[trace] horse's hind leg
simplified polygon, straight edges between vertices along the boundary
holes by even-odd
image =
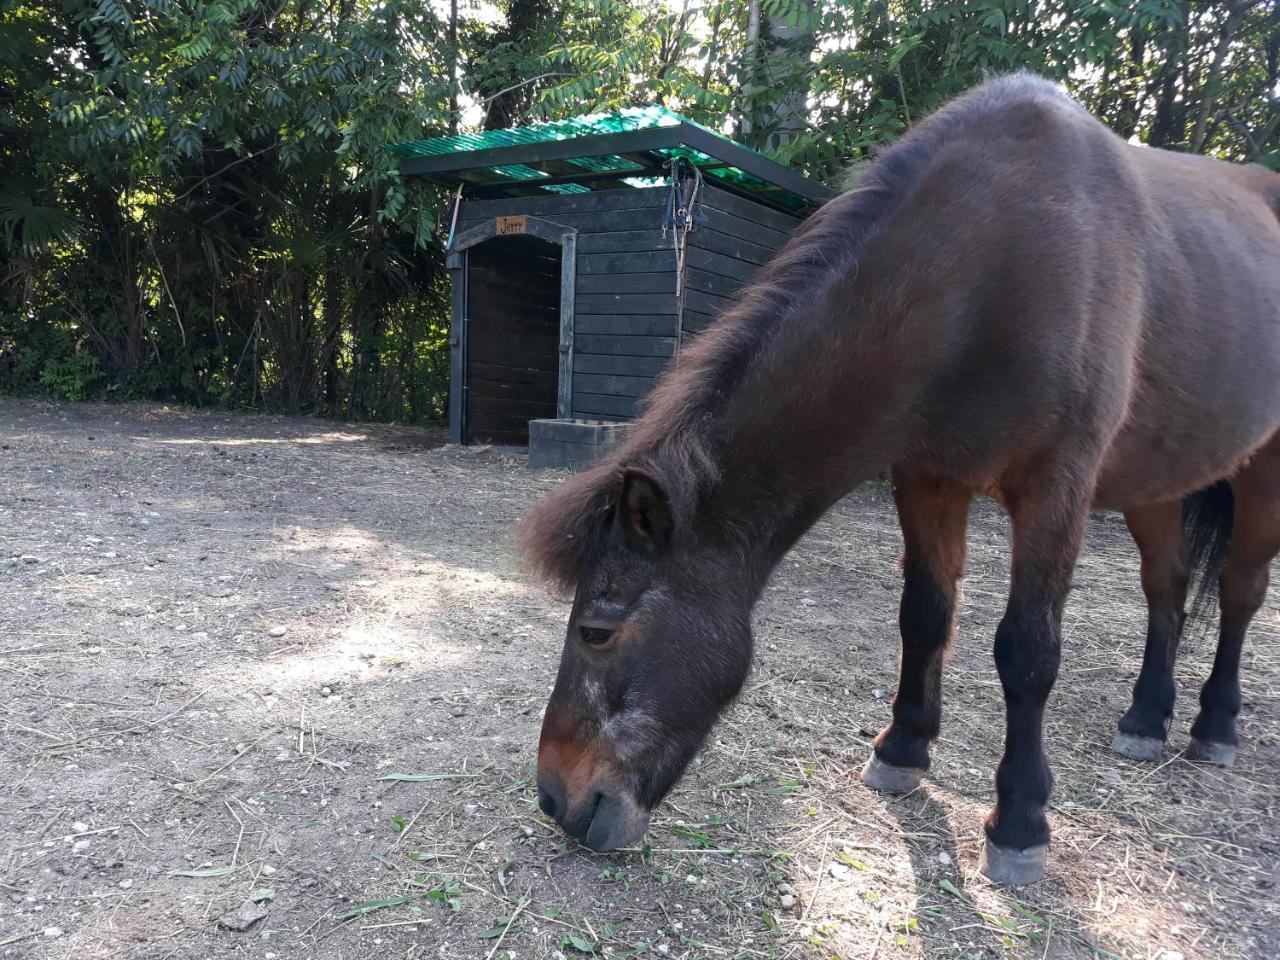
[[[1188,582],[1188,555],[1182,528],[1182,506],[1180,500],[1130,509],[1124,513],[1126,521],[1140,552],[1142,587],[1147,600],[1149,616],[1144,657],[1140,673],[1133,690],[1133,703],[1119,723],[1119,731],[1111,744],[1114,751],[1131,759],[1156,760],[1161,756],[1176,695],[1174,666],[1185,617],[1184,606]]]
[[[1239,670],[1242,647],[1249,624],[1265,598],[1268,586],[1270,561],[1280,552],[1280,436],[1274,438],[1231,482],[1234,504],[1231,549],[1218,585],[1221,611],[1219,642],[1212,671],[1200,695],[1201,710],[1192,727],[1188,758],[1228,766],[1232,765],[1238,741],[1235,726],[1241,703]]]
[[[958,582],[963,573],[969,490],[949,480],[894,470],[894,494],[904,538],[904,585],[899,614],[902,648],[898,689],[892,703],[892,721],[876,738],[874,749],[860,776],[873,789],[898,793],[915,789],[930,764],[929,747],[940,731],[942,665],[952,628]]]

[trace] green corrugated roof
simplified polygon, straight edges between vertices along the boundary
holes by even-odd
[[[614,133],[676,125],[691,121],[661,106],[648,106],[603,113],[512,128],[399,143],[388,148],[392,153],[407,157],[441,155],[508,146],[552,142],[605,133]],[[609,160],[598,158],[583,158],[589,165],[587,169],[619,169]],[[627,164],[620,158],[611,158],[612,162]]]
[[[673,146],[647,150],[621,149],[620,154],[570,156],[542,163],[534,155],[537,150],[519,151],[521,162],[486,166],[466,163],[468,154],[504,148],[528,147],[610,134],[619,134],[686,125],[738,151],[739,162],[765,171],[782,169],[763,156],[662,106],[648,106],[512,128],[398,143],[387,148],[403,159],[456,156],[458,164],[434,165],[436,172],[425,175],[442,182],[462,181],[495,192],[527,193],[531,189],[560,193],[579,193],[591,190],[649,186],[664,163],[679,157],[699,167],[707,180],[789,211],[802,212],[817,204],[812,191],[808,197],[689,146]],[[810,182],[815,191],[826,189]],[[554,178],[555,183],[537,183]]]

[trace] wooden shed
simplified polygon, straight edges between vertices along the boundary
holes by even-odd
[[[452,277],[450,432],[452,442],[529,443],[531,465],[578,465],[591,459],[635,413],[665,365],[725,307],[803,217],[834,194],[829,189],[666,109],[651,107],[492,132],[398,144],[402,172],[456,188],[447,258]]]

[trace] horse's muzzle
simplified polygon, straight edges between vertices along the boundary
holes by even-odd
[[[538,785],[539,806],[543,813],[555,820],[567,834],[596,852],[605,852],[637,844],[647,831],[649,815],[632,797],[607,785],[588,790],[582,802],[574,809],[570,808],[558,776],[539,776]]]

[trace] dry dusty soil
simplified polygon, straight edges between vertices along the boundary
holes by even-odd
[[[1051,702],[1048,738],[1058,782],[1051,816],[1056,835],[1048,880],[1016,891],[995,889],[976,873],[981,817],[989,805],[1002,728],[1000,690],[988,653],[1007,581],[1007,522],[993,506],[978,504],[971,527],[971,564],[956,651],[947,669],[945,727],[926,786],[900,800],[872,795],[855,778],[873,733],[886,721],[895,680],[898,535],[884,486],[872,484],[839,504],[784,563],[757,612],[758,662],[744,694],[657,817],[643,849],[600,857],[567,842],[537,811],[531,777],[540,716],[558,659],[566,608],[521,573],[508,544],[512,522],[562,475],[527,470],[518,451],[445,447],[437,433],[136,406],[58,406],[0,400],[0,958],[184,958],[981,957],[1272,958],[1280,955],[1280,622],[1274,602],[1259,615],[1246,656],[1241,756],[1230,772],[1188,763],[1179,756],[1212,648],[1207,636],[1188,638],[1180,667],[1181,701],[1165,763],[1140,766],[1106,749],[1139,663],[1144,619],[1134,551],[1117,516],[1096,517],[1066,619],[1064,672]]]

